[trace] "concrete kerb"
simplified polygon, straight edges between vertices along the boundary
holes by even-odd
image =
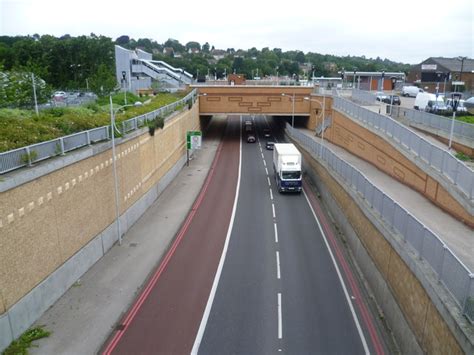
[[[454,185],[448,178],[425,162],[420,158],[414,155],[407,149],[401,148],[401,144],[397,142],[393,139],[377,130],[364,122],[354,119],[347,113],[339,109],[333,107],[334,110],[355,122],[374,134],[382,138],[405,157],[412,162],[419,168],[432,177],[443,186],[449,194],[455,198],[466,210],[469,214],[474,215],[474,199],[471,200]]]
[[[391,245],[417,278],[427,293],[434,305],[441,315],[449,328],[462,348],[467,353],[474,353],[474,329],[461,313],[452,296],[443,285],[439,283],[435,274],[431,267],[420,259],[412,247],[405,243],[402,237],[396,233],[384,222],[380,218],[377,213],[370,208],[362,197],[345,183],[340,177],[329,168],[325,162],[317,159],[312,152],[304,149],[307,153],[321,165],[331,176],[356,202],[364,214]],[[335,200],[332,207],[334,210],[334,215],[339,217],[343,223],[341,225],[351,229],[345,235],[358,239],[352,242],[353,252],[361,248],[365,249],[358,238],[345,217],[338,207]],[[389,296],[387,294],[378,301],[386,313],[387,311],[383,301],[387,301]],[[376,290],[380,281],[372,280],[371,288]],[[406,331],[402,325],[394,334],[404,334]],[[396,319],[399,315],[387,313],[387,318]],[[385,280],[382,279],[387,291],[391,293]],[[362,258],[360,263],[363,264],[367,262]],[[292,141],[301,146],[298,142],[289,137]],[[380,292],[375,292],[376,296],[380,297]],[[395,305],[391,304],[388,309],[392,309]],[[329,192],[324,193],[331,198]],[[397,302],[396,309],[400,309]],[[366,251],[363,254],[369,257]],[[371,265],[376,269],[375,263]],[[382,277],[378,270],[376,272]]]

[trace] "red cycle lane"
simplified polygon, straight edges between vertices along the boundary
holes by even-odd
[[[208,298],[225,240],[233,206],[238,176],[240,137],[240,121],[230,119],[222,141],[203,187],[180,231],[171,247],[139,296],[104,346],[103,354],[190,354]]]

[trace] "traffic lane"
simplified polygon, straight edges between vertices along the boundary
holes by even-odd
[[[361,329],[364,332],[366,340],[370,340],[367,344],[371,352],[382,354],[387,351],[388,347],[380,330],[383,326],[377,323],[377,319],[369,310],[367,303],[367,295],[364,288],[356,277],[349,262],[346,260],[347,256],[337,241],[331,228],[327,218],[322,208],[313,193],[306,186],[305,189],[310,200],[312,200],[313,208],[318,216],[321,225],[325,232],[333,253],[336,257],[339,268],[351,295],[351,298],[355,304],[353,309],[357,315]],[[270,150],[267,157],[272,160],[272,153]],[[269,122],[275,123],[273,120]],[[283,139],[283,132],[281,133]]]
[[[269,188],[258,144],[245,143],[245,135],[242,150],[242,165],[241,182],[235,220],[223,269],[206,328],[199,350],[200,354],[260,354],[275,353],[279,345],[277,337],[277,281],[274,241],[274,230]]]
[[[323,353],[327,354],[340,353],[363,354],[364,349],[356,326],[335,269],[311,211],[303,194],[279,194],[275,195],[278,230],[281,252],[281,258],[282,298],[284,351],[291,353]]]
[[[210,172],[211,176],[206,193],[198,198],[190,213],[195,213],[188,226],[179,245],[167,262],[166,267],[162,270],[156,283],[138,308],[131,307],[135,314],[131,319],[127,316],[119,328],[126,328],[118,332],[120,336],[112,349],[114,354],[149,353],[190,353],[207,300],[222,250],[233,205],[239,159],[239,125],[230,120],[216,159],[216,163]]]

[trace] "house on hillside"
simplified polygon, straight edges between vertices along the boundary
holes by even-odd
[[[211,51],[211,55],[212,55],[214,59],[218,61],[219,60],[225,58],[226,54],[227,54],[226,51],[218,49],[213,49],[215,50]]]

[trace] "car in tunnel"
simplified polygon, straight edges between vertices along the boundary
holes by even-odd
[[[266,149],[269,150],[273,150],[274,148],[274,144],[276,144],[272,141],[267,141],[266,144]]]
[[[247,142],[250,143],[255,143],[256,141],[256,139],[254,135],[253,134],[249,134],[247,137]]]

